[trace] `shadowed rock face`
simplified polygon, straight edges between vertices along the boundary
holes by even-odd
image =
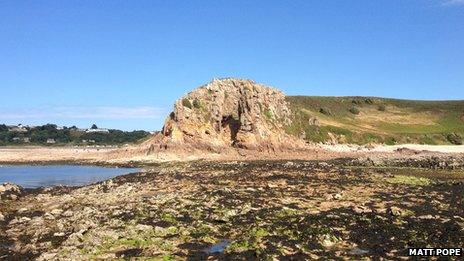
[[[277,147],[290,147],[294,145],[293,138],[284,133],[283,126],[290,123],[290,112],[283,92],[254,82],[250,80],[234,79],[216,79],[211,82],[194,90],[175,102],[174,111],[168,117],[161,133],[161,139],[166,142],[185,143],[216,146],[220,147],[229,146],[252,149],[257,148],[273,149]]]

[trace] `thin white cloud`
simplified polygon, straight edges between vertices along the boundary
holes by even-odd
[[[166,114],[166,109],[157,107],[144,106],[134,107],[100,106],[94,107],[67,106],[61,106],[57,107],[24,108],[18,109],[0,108],[0,120],[27,119],[156,119],[164,117]]]
[[[446,0],[442,2],[442,5],[447,6],[451,6],[464,5],[464,0]]]

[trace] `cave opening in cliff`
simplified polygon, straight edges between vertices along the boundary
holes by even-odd
[[[233,146],[235,143],[237,139],[237,134],[240,128],[240,120],[238,119],[236,119],[231,115],[227,116],[223,116],[221,121],[221,125],[223,129],[226,128],[228,128],[230,132],[230,138]]]

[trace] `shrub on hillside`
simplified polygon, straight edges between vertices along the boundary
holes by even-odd
[[[364,100],[365,103],[371,105],[375,102],[371,99],[369,98],[368,98]]]
[[[397,142],[395,138],[394,137],[390,137],[386,139],[385,142],[386,145],[393,145],[397,144]]]
[[[332,114],[331,110],[325,107],[321,107],[323,108],[320,108],[319,112],[326,115],[331,116]]]
[[[269,109],[265,109],[264,112],[263,112],[266,117],[266,118],[270,120],[273,119],[273,115],[271,110]]]
[[[378,111],[386,111],[386,106],[383,104],[382,104],[378,106]]]
[[[356,107],[351,107],[349,110],[351,113],[356,115],[360,113],[360,110]]]
[[[375,103],[374,102],[371,98],[364,98],[366,99],[360,98],[355,98],[357,99],[353,99],[352,102],[355,105],[362,105],[363,103],[371,105]]]
[[[192,109],[192,104],[189,99],[185,98],[183,99],[182,100],[182,104],[183,106],[188,108],[191,109]]]
[[[200,109],[201,107],[201,105],[200,100],[199,102],[196,98],[193,102],[193,107],[197,109]]]
[[[449,142],[455,145],[461,145],[463,144],[462,139],[462,138],[459,134],[453,133],[449,134],[448,133],[447,137],[446,137]]]

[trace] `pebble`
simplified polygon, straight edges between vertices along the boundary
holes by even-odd
[[[320,241],[321,245],[322,245],[327,248],[330,248],[335,245],[338,241],[338,239],[331,235],[327,235],[329,234],[322,236],[321,240]]]
[[[20,214],[27,212],[29,210],[26,208],[22,208],[18,210],[17,213]]]
[[[287,162],[283,165],[286,167],[290,167],[294,165],[294,163],[290,161]]]
[[[446,223],[452,220],[448,218],[445,218],[439,221],[442,223]]]
[[[48,213],[45,213],[44,215],[44,219],[50,220],[54,220],[55,218],[52,214]]]
[[[31,218],[27,217],[21,217],[19,220],[20,223],[31,221]]]
[[[165,231],[166,229],[162,227],[156,226],[155,225],[154,230],[155,232],[159,233]]]
[[[434,219],[434,217],[433,216],[429,214],[430,215],[425,215],[419,216],[416,218],[421,219]]]
[[[153,229],[153,227],[149,225],[139,224],[138,223],[135,227],[136,230],[143,231],[149,230]]]
[[[39,260],[50,260],[55,258],[56,257],[56,253],[46,253],[42,254],[39,258]]]
[[[395,216],[401,216],[401,215],[403,211],[400,208],[393,206],[389,208],[388,211],[389,214]]]
[[[358,214],[367,213],[372,213],[372,210],[364,206],[354,206],[353,209],[354,212]]]
[[[70,217],[74,215],[74,212],[70,210],[65,211],[62,215],[62,216],[66,217]]]
[[[334,193],[336,194],[328,194],[325,199],[327,200],[331,200],[336,199],[334,200],[339,200],[343,198],[342,194],[338,193]]]
[[[338,219],[341,217],[338,215],[333,214],[329,214],[325,216],[328,218],[333,219]]]
[[[61,214],[63,211],[62,209],[54,209],[50,212],[51,214],[56,216]]]

